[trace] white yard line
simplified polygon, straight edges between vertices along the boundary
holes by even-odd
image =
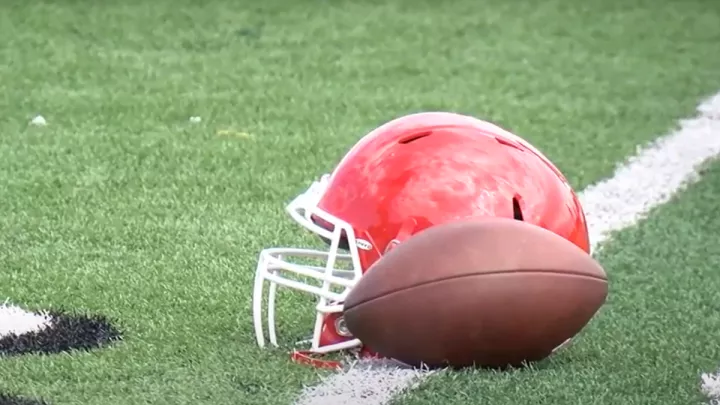
[[[698,176],[697,170],[699,165],[720,154],[720,92],[698,107],[699,115],[694,118],[680,121],[678,130],[639,150],[637,154],[616,170],[613,176],[589,187],[581,193],[580,198],[585,209],[594,252],[614,232],[634,225],[652,209],[666,202],[686,185],[697,180]],[[305,388],[295,405],[384,405],[389,403],[395,395],[404,390],[411,389],[429,376],[433,372],[405,369],[367,362],[327,378],[317,386]],[[720,396],[720,377],[707,378],[706,384],[715,385],[716,393]]]
[[[701,376],[701,390],[710,400],[710,405],[720,405],[720,371],[714,373],[703,373]]]
[[[42,330],[50,323],[50,317],[45,314],[40,314],[27,311],[17,306],[9,304],[9,301],[0,302],[0,339],[10,334],[20,335],[25,333]]]

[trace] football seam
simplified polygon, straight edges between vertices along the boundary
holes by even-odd
[[[436,279],[388,291],[382,295],[378,295],[363,301],[350,308],[343,308],[344,311],[355,308],[378,299],[390,296],[396,293],[401,292],[431,284],[438,282],[442,282],[467,277],[482,275],[507,274],[520,273],[553,274],[560,274],[574,277],[583,278],[600,281],[607,283],[607,278],[585,274],[574,271],[542,270],[521,270],[515,269],[517,270],[490,271],[492,272],[476,273],[459,275],[440,279]]]

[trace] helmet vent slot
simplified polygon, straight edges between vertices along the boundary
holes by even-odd
[[[406,137],[400,140],[399,141],[400,144],[408,144],[412,142],[416,141],[420,139],[431,135],[433,131],[425,131],[417,133],[416,133]]]
[[[517,143],[505,138],[497,136],[495,136],[496,141],[501,144],[503,145],[512,147],[519,150],[523,151],[523,148]]]
[[[512,201],[513,209],[513,217],[515,220],[524,221],[523,216],[518,197],[513,197]]]

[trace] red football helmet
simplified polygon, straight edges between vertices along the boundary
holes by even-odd
[[[324,239],[330,245],[328,250],[273,248],[263,250],[260,255],[255,281],[253,313],[258,345],[264,346],[262,303],[265,282],[269,282],[267,321],[270,343],[277,345],[275,326],[275,296],[278,285],[314,294],[318,297],[316,322],[308,353],[320,353],[349,349],[362,349],[362,345],[345,327],[342,315],[344,298],[371,265],[392,247],[430,226],[464,218],[501,217],[515,218],[547,229],[567,239],[589,253],[590,248],[583,210],[573,190],[559,170],[540,152],[523,139],[495,125],[472,117],[452,113],[433,112],[408,115],[386,123],[363,137],[345,156],[330,175],[326,175],[288,205],[286,210],[299,224]],[[302,264],[302,257],[321,259],[323,266]]]

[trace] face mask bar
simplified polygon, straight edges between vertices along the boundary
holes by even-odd
[[[329,251],[297,248],[271,248],[263,250],[260,254],[256,274],[253,296],[253,318],[258,345],[263,348],[265,344],[262,309],[265,282],[269,283],[267,298],[267,327],[269,342],[278,347],[275,315],[277,287],[281,286],[312,294],[319,298],[315,308],[317,313],[312,337],[310,341],[310,351],[314,353],[325,353],[359,347],[361,343],[356,339],[328,345],[320,346],[320,338],[327,314],[342,312],[344,298],[362,275],[356,238],[352,228],[349,224],[318,208],[317,205],[326,188],[329,176],[325,175],[319,182],[315,182],[307,191],[295,198],[285,209],[295,221],[308,230],[329,241]],[[331,230],[325,229],[311,221],[314,216],[333,226]],[[340,253],[340,243],[343,238],[347,238],[349,253]],[[309,258],[316,262],[324,262],[324,267],[300,263]]]

